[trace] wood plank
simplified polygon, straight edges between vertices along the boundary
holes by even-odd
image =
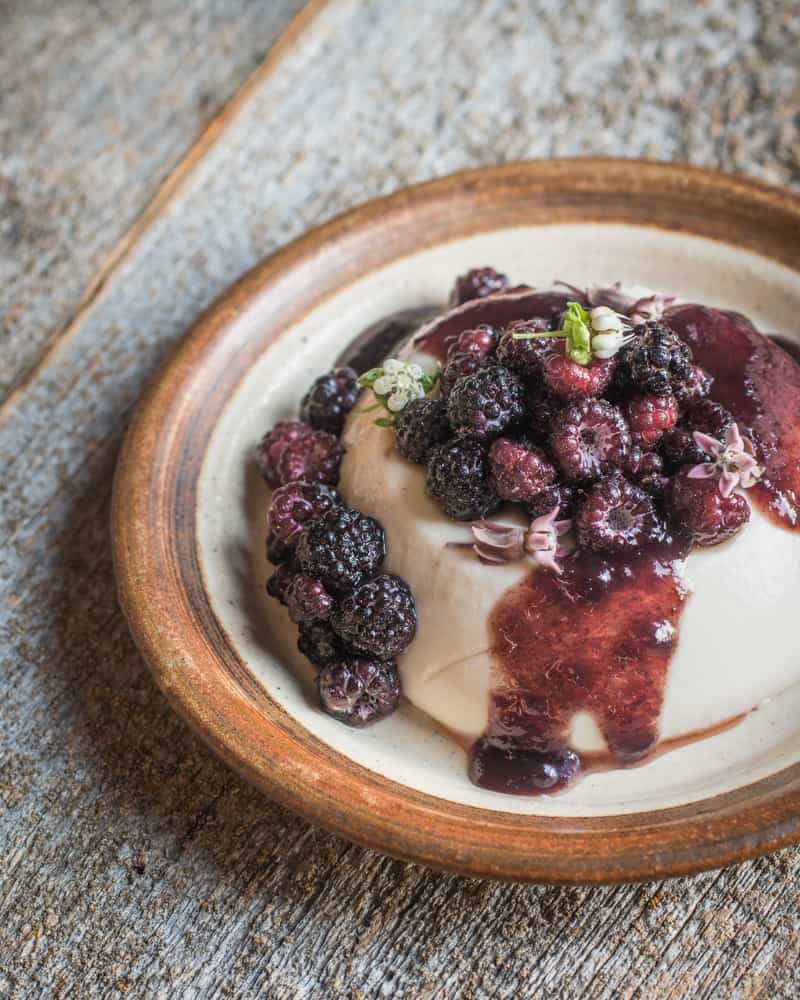
[[[531,10],[496,0],[443,0],[434,5],[332,0],[273,76],[266,78],[118,267],[52,355],[0,416],[0,458],[6,475],[0,503],[0,634],[3,694],[0,700],[0,995],[108,997],[377,997],[794,998],[800,991],[799,850],[791,850],[726,871],[647,886],[588,889],[507,886],[430,873],[356,848],[309,826],[248,789],[191,737],[155,691],[115,605],[107,523],[110,474],[127,419],[144,384],[196,313],[244,269],[309,226],[371,195],[462,166],[528,155],[600,152],[686,158],[800,185],[796,113],[800,27],[790,2],[713,1],[687,10],[603,0],[601,34],[594,2],[575,0],[569,18],[553,0]],[[43,299],[57,291],[52,275],[35,293]]]
[[[23,377],[48,342],[70,320],[87,288],[95,281],[111,251],[203,128],[261,60],[277,35],[302,6],[304,0],[209,2],[205,0],[94,4],[71,0],[54,6],[46,0],[10,0],[0,8],[3,41],[0,50],[0,399]]]

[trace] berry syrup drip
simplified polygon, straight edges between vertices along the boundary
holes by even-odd
[[[440,311],[440,307],[431,305],[399,311],[381,319],[368,327],[349,344],[337,359],[336,365],[352,367],[359,375],[379,365],[384,359],[392,355],[397,347],[425,322]]]
[[[677,541],[643,548],[633,556],[604,557],[581,551],[565,562],[563,576],[537,570],[501,597],[489,622],[495,677],[487,734],[472,747],[469,776],[478,786],[513,794],[553,793],[593,766],[591,754],[583,759],[569,744],[570,725],[575,712],[588,711],[597,722],[616,766],[630,765],[648,755],[655,748],[668,666],[677,642],[679,619],[687,594],[680,575],[689,544]]]
[[[741,314],[691,304],[674,307],[665,317],[668,324],[692,349],[695,361],[715,377],[710,396],[732,412],[742,431],[753,440],[765,472],[761,482],[748,491],[748,496],[777,523],[786,528],[800,530],[800,370],[797,344],[790,348],[764,336]]]
[[[459,309],[451,312],[422,332],[414,344],[418,349],[445,362],[450,343],[463,331],[485,324],[500,329],[515,320],[542,318],[552,323],[559,319],[570,301],[576,299],[575,295],[552,291],[544,292],[512,292],[470,301]]]

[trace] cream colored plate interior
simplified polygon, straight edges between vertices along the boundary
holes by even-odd
[[[680,628],[702,654],[687,662],[679,653],[669,679],[668,706],[684,699],[703,706],[698,715],[710,723],[725,716],[729,689],[758,709],[729,731],[666,754],[638,768],[591,774],[554,798],[516,798],[478,789],[467,780],[464,751],[424,714],[406,703],[395,716],[363,732],[349,730],[325,716],[316,706],[312,670],[294,649],[294,630],[281,607],[264,595],[263,584],[269,570],[263,553],[268,492],[252,466],[252,448],[268,426],[295,413],[303,391],[313,378],[327,368],[345,344],[367,325],[393,310],[445,300],[455,275],[470,267],[491,263],[516,279],[544,288],[560,277],[577,285],[618,280],[674,292],[682,298],[744,311],[765,331],[793,332],[787,326],[800,312],[800,274],[758,256],[721,243],[655,229],[595,224],[507,229],[445,244],[403,259],[352,284],[292,328],[264,354],[233,395],[209,443],[198,495],[197,533],[210,599],[220,620],[245,663],[269,694],[316,736],[355,761],[394,780],[430,794],[485,808],[542,815],[604,815],[655,809],[693,801],[749,784],[800,759],[800,631],[791,621],[783,633],[758,636],[757,623],[741,619],[749,588],[769,587],[778,600],[789,592],[798,593],[800,558],[784,559],[777,575],[760,568],[751,583],[735,583],[714,568],[715,554],[691,574],[696,586],[714,590],[711,613],[693,614],[691,598]],[[721,635],[734,628],[755,651],[747,670],[732,675],[718,653]],[[779,542],[800,552],[800,537],[774,529]],[[787,641],[797,655],[786,658]],[[246,312],[238,322],[253,323]],[[744,535],[735,544],[748,545]]]

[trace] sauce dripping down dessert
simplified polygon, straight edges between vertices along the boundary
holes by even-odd
[[[318,379],[303,402],[300,421],[283,422],[265,436],[258,453],[263,474],[274,488],[267,555],[277,568],[267,587],[299,626],[299,647],[317,668],[322,707],[349,725],[363,725],[394,710],[401,692],[452,729],[471,735],[470,778],[487,789],[521,794],[554,793],[593,767],[627,766],[650,757],[658,744],[666,682],[689,593],[684,571],[690,550],[733,539],[750,521],[749,499],[785,528],[798,524],[800,366],[741,316],[621,287],[536,291],[485,268],[459,278],[451,311],[409,336],[396,357],[360,372],[344,367]],[[593,748],[574,732],[588,721],[597,730]],[[369,336],[348,357],[367,364]],[[386,352],[379,344],[369,362]]]

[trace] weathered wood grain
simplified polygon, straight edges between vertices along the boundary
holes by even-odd
[[[210,120],[261,59],[304,0],[261,3],[256,0],[143,0],[137,3],[30,0],[4,0],[0,10],[0,399],[25,374],[51,336],[70,319],[83,293],[114,247],[206,122]]]
[[[0,995],[41,997],[380,997],[794,998],[800,991],[798,909],[800,851],[792,850],[724,872],[648,886],[584,890],[505,886],[434,874],[371,854],[308,826],[244,786],[189,735],[154,689],[116,608],[107,528],[110,475],[126,421],[146,379],[199,310],[247,266],[314,223],[374,194],[457,167],[523,156],[590,152],[687,158],[800,185],[798,130],[800,21],[791,2],[713,1],[668,13],[657,3],[595,2],[515,4],[494,0],[442,0],[436,4],[333,0],[275,74],[264,81],[44,365],[0,415],[0,559],[2,696],[0,707]],[[58,292],[53,277],[38,286],[37,303]]]

